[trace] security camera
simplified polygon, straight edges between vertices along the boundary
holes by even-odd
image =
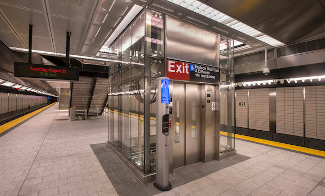
[[[267,75],[271,72],[270,71],[268,68],[265,68],[263,71],[264,74]]]

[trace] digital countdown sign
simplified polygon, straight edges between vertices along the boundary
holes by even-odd
[[[15,62],[14,65],[14,75],[15,77],[19,77],[47,79],[69,80],[73,80],[78,81],[79,79],[79,69],[77,68],[65,67],[54,66],[44,65],[25,63]]]

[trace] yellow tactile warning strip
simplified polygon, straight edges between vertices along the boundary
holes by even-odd
[[[255,142],[268,145],[282,148],[296,151],[310,154],[320,156],[325,157],[325,151],[322,151],[308,148],[304,147],[297,146],[283,143],[266,140],[252,137],[236,134],[236,138]],[[109,110],[109,111],[114,113],[121,114],[128,117],[128,115],[120,112],[117,111],[119,110]],[[139,118],[137,114],[131,113],[129,113],[130,116],[134,118]],[[220,131],[220,134],[223,135],[227,136],[227,133],[225,132]],[[156,121],[156,118],[152,117],[149,118]],[[141,121],[142,119],[143,121],[143,115],[140,115],[140,117],[142,117]],[[232,137],[234,137],[234,134],[231,134]]]
[[[251,141],[258,143],[264,144],[268,145],[282,148],[300,152],[306,153],[319,156],[325,157],[325,152],[323,151],[312,149],[304,147],[297,146],[283,143],[266,140],[252,137],[236,134],[235,137],[241,139]],[[225,132],[220,131],[220,134],[225,136],[228,134]],[[232,137],[234,137],[234,134],[232,134]]]
[[[0,134],[17,125],[30,118],[44,110],[55,104],[55,103],[49,105],[39,109],[35,111],[18,118],[7,123],[1,126],[0,127]]]

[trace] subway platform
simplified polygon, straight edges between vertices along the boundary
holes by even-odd
[[[325,195],[325,161],[324,157],[315,156],[279,148],[236,139],[236,145],[237,155],[219,161],[201,162],[178,168],[169,176],[173,189],[167,192],[162,192],[154,188],[153,184],[143,184],[136,179],[111,150],[106,147],[108,135],[107,118],[103,117],[82,121],[69,121],[68,110],[59,110],[57,103],[16,126],[0,138],[0,196],[22,195],[35,196],[45,196],[58,195],[62,196],[83,195],[168,195],[281,195],[285,196],[292,195],[300,195],[321,196]]]

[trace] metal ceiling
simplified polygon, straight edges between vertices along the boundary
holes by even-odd
[[[317,35],[320,37],[325,35],[325,0],[247,0],[198,0],[234,18],[268,35],[284,43],[289,44],[307,39]]]
[[[241,55],[257,51],[269,46],[264,43],[219,23],[181,7],[164,0],[22,0],[0,0],[0,39],[9,47],[27,48],[28,44],[28,25],[33,24],[33,49],[37,50],[61,53],[65,53],[66,41],[66,31],[72,32],[71,37],[70,54],[77,55],[94,56],[110,36],[132,7],[135,4],[153,9],[196,25],[214,32],[219,33],[245,43],[251,47],[237,53],[237,55]],[[246,24],[251,26],[264,33],[287,44],[316,37],[325,35],[325,12],[324,8],[325,4],[325,0],[235,0],[230,1],[226,0],[199,0],[202,2]]]
[[[39,50],[60,53],[65,53],[66,41],[66,31],[71,32],[71,37],[70,54],[81,55],[86,55],[90,56],[95,55],[113,31],[132,7],[134,2],[127,0],[22,0],[0,0],[0,31],[0,38],[8,47],[27,48],[28,44],[28,25],[33,24],[33,50]],[[144,5],[140,0],[137,4]]]

